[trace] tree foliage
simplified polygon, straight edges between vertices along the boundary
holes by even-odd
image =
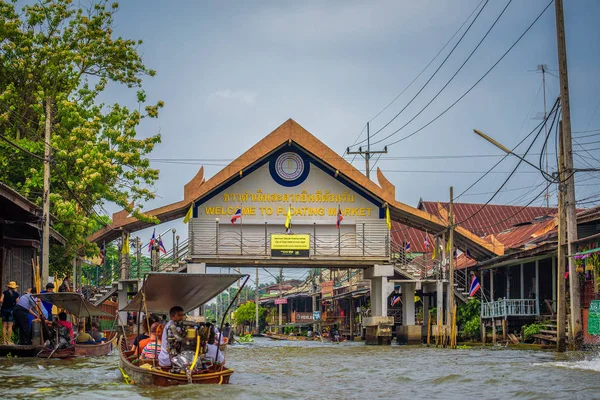
[[[234,318],[237,325],[241,325],[247,323],[254,323],[256,319],[256,306],[254,302],[249,301],[237,308],[234,315]],[[267,310],[259,305],[258,309],[259,323],[265,319]]]
[[[119,4],[100,1],[85,9],[74,6],[70,0],[42,0],[18,9],[15,1],[0,0],[0,121],[0,135],[27,151],[22,150],[0,139],[0,179],[40,205],[43,189],[43,161],[26,152],[44,157],[45,106],[49,102],[52,112],[51,199],[51,212],[57,219],[55,227],[68,241],[68,246],[52,253],[51,270],[55,274],[69,270],[69,260],[77,252],[83,255],[98,254],[98,248],[86,242],[85,238],[98,227],[97,211],[107,202],[113,202],[142,219],[151,219],[141,212],[142,203],[153,198],[152,186],[158,177],[158,171],[151,168],[147,156],[160,141],[160,134],[138,136],[139,125],[145,118],[156,118],[163,103],[148,104],[141,80],[156,73],[144,65],[138,49],[142,42],[115,36],[113,32],[114,16]],[[138,106],[135,110],[119,104],[104,104],[99,99],[109,84],[117,84],[130,89],[132,103],[137,102]]]
[[[457,313],[456,320],[458,328],[463,334],[465,338],[475,339],[479,337],[480,333],[480,323],[481,325],[480,315],[481,305],[479,299],[471,299],[470,301],[457,307]]]

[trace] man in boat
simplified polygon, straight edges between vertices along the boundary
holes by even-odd
[[[92,336],[85,332],[85,326],[83,322],[80,322],[78,326],[78,333],[76,339],[76,344],[95,344],[95,340],[92,337]]]
[[[161,350],[158,357],[159,362],[159,366],[164,367],[171,367],[171,361],[169,352],[170,350],[170,345],[168,341],[169,335],[172,335],[170,327],[176,323],[182,321],[184,317],[184,312],[182,307],[178,306],[175,306],[171,308],[169,313],[170,319],[164,328],[162,336],[161,346]]]
[[[15,281],[8,282],[7,289],[0,296],[0,313],[2,321],[3,331],[3,344],[7,344],[12,345],[13,325],[14,320],[13,315],[14,308],[16,305],[19,294],[16,290],[18,286]]]
[[[19,344],[24,345],[31,345],[31,333],[28,315],[33,315],[36,319],[38,316],[34,311],[37,304],[36,300],[31,296],[37,292],[32,288],[31,293],[27,293],[19,297],[13,312],[13,316],[19,330]]]
[[[42,301],[42,304],[47,313],[47,317],[51,320],[52,320],[52,314],[53,304],[48,302]],[[55,286],[53,283],[49,282],[48,284],[47,282],[46,289],[42,291],[41,290],[41,294],[48,293],[53,293],[55,288]]]
[[[106,342],[106,339],[103,334],[99,331],[99,327],[98,323],[94,321],[91,325],[90,331],[88,332],[92,337],[96,343],[99,343]]]

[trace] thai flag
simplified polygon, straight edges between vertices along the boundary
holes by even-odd
[[[343,215],[342,214],[341,209],[338,205],[338,211],[336,225],[337,229],[340,229],[340,226],[343,219]]]
[[[394,296],[391,302],[391,303],[392,308],[394,306],[399,302],[400,302],[401,298],[401,296]]]
[[[152,237],[150,240],[148,248],[148,252],[151,252],[154,248],[156,240],[155,235],[155,229],[154,229]]]
[[[407,252],[407,253],[411,251],[411,246],[410,242],[406,242],[405,247],[405,252]]]
[[[234,224],[237,219],[241,219],[242,215],[242,208],[240,207],[238,207],[236,211],[233,215],[231,219],[231,223]]]
[[[159,251],[163,252],[165,254],[167,253],[161,237],[159,237],[158,241],[158,245]]]
[[[468,258],[472,258],[469,250],[467,248],[466,253],[466,257]]]
[[[469,297],[473,297],[481,287],[480,284],[479,280],[477,279],[476,275],[473,275],[473,276],[471,284],[469,291]]]
[[[106,251],[104,243],[103,243],[100,248],[100,255],[101,265],[103,265],[105,263]]]
[[[426,235],[424,239],[424,243],[425,251],[427,252],[429,249],[429,243],[427,235]]]

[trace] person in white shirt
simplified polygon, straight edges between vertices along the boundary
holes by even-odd
[[[217,340],[214,329],[211,329],[211,333],[210,333],[207,345],[207,351],[204,357],[206,360],[214,363],[218,364],[223,365],[225,361],[225,358],[222,351],[216,351],[218,350]]]
[[[164,367],[170,367],[171,365],[170,354],[169,356],[170,345],[168,340],[170,328],[174,323],[183,320],[184,316],[183,309],[179,306],[175,306],[170,309],[170,319],[164,328],[162,336],[161,349],[158,358],[159,366]]]

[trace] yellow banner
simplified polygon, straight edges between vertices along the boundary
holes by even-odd
[[[271,250],[310,250],[310,235],[306,234],[271,234]]]

